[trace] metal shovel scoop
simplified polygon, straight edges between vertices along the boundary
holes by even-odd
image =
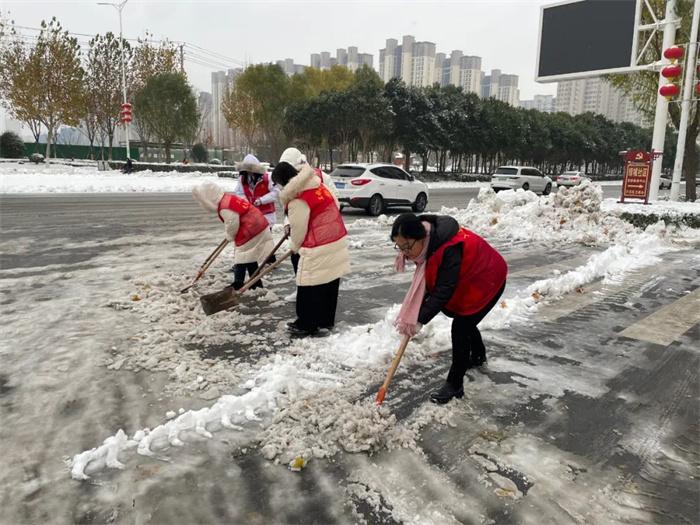
[[[253,277],[240,289],[236,290],[232,287],[227,287],[220,291],[214,293],[201,296],[200,301],[203,309],[206,315],[211,315],[223,310],[231,308],[239,304],[240,300],[240,295],[247,291],[265,275],[275,269],[285,260],[293,254],[291,250],[287,252],[275,262],[265,267]]]

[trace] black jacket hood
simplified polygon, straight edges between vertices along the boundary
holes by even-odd
[[[458,222],[451,216],[426,214],[418,216],[420,219],[431,224],[431,229],[430,240],[427,252],[426,257],[430,257],[438,248],[451,239],[458,233],[460,227]]]

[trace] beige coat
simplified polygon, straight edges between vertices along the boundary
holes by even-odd
[[[274,246],[270,230],[266,227],[263,231],[241,246],[235,246],[234,259],[234,264],[243,264],[255,262],[262,264]],[[192,192],[195,199],[203,209],[217,214],[219,202],[224,195],[224,191],[214,183],[207,182],[193,188]],[[233,243],[240,225],[240,218],[238,214],[231,210],[226,209],[221,211],[221,217],[224,222],[224,231],[226,239]]]
[[[301,247],[308,231],[310,209],[307,203],[297,197],[305,190],[318,188],[322,182],[308,164],[301,167],[299,174],[291,179],[280,193],[280,200],[283,206],[288,206],[288,218],[291,230],[290,237],[291,249],[300,254],[300,258],[296,281],[299,286],[313,286],[328,283],[348,273],[350,269],[347,235],[332,243],[312,248]]]

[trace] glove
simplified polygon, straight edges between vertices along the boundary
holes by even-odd
[[[286,236],[289,236],[291,232],[291,227],[289,224],[285,224],[287,225],[284,225],[284,232]]]
[[[260,199],[257,199],[253,202],[254,206],[258,207],[262,204]]]

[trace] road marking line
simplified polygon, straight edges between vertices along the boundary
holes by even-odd
[[[665,306],[623,330],[620,335],[630,338],[667,346],[676,340],[692,327],[700,321],[700,287],[692,292]]]

